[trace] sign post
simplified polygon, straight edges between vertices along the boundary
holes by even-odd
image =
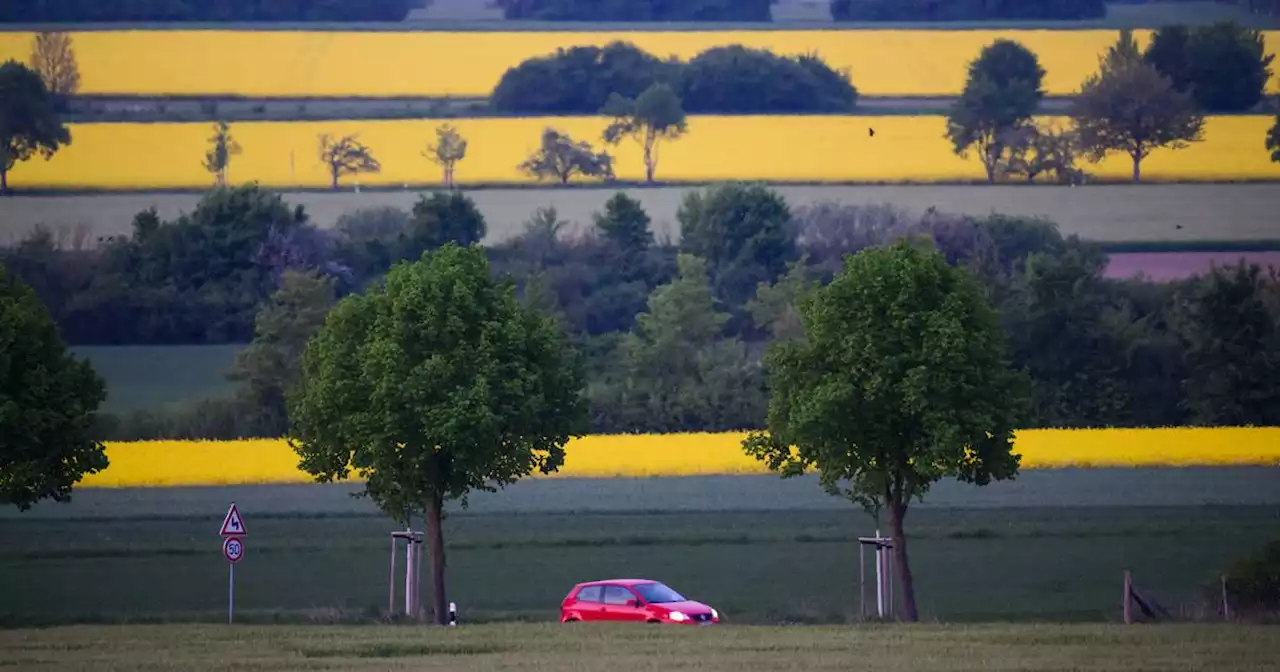
[[[246,535],[247,531],[242,518],[236,506],[233,501],[226,515],[219,534],[224,538],[223,547],[224,558],[228,561],[229,573],[228,598],[228,623],[233,623],[234,603],[234,567],[243,557],[245,549],[242,537]]]

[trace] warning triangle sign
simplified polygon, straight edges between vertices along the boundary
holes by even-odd
[[[236,505],[232,503],[226,515],[220,531],[220,536],[239,536],[246,535],[247,531]]]

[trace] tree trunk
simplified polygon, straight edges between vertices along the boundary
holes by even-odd
[[[1139,183],[1141,178],[1141,173],[1140,168],[1141,158],[1139,154],[1132,154],[1133,164],[1133,183]]]
[[[337,190],[339,185],[339,172],[335,169],[331,169],[331,185],[332,189]]]
[[[445,587],[445,555],[441,521],[443,502],[438,498],[433,498],[429,503],[427,509],[427,541],[429,548],[431,562],[433,611],[437,625],[446,625],[448,621],[447,605]]]
[[[656,169],[655,163],[652,158],[652,145],[648,142],[644,147],[644,161],[646,169],[646,179],[648,183],[652,183],[654,180],[655,169]]]
[[[7,182],[7,170],[0,170],[0,195],[8,195],[9,190]]]
[[[907,544],[903,522],[906,512],[906,504],[890,502],[889,509],[893,553],[899,585],[900,602],[903,619],[909,622],[917,622],[918,618],[913,581],[908,558]]]

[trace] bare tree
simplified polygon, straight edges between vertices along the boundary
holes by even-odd
[[[686,116],[680,99],[667,84],[658,83],[650,86],[634,100],[612,93],[602,112],[615,119],[605,130],[603,138],[608,144],[615,145],[624,137],[631,137],[642,146],[647,182],[653,183],[658,159],[658,146],[662,139],[676,140],[687,130]]]
[[[226,186],[230,157],[241,153],[241,147],[230,134],[227,122],[218,121],[214,126],[215,134],[209,138],[210,148],[206,153],[202,165],[208,172],[213,173],[217,186]]]
[[[437,140],[436,144],[428,144],[427,149],[423,155],[443,168],[444,185],[449,188],[454,187],[454,177],[456,164],[465,158],[468,142],[455,128],[448,124],[444,124],[436,129]]]
[[[341,175],[353,175],[361,173],[378,173],[381,169],[380,163],[373,157],[370,150],[358,141],[356,135],[350,135],[335,139],[327,134],[320,134],[319,139],[319,156],[321,161],[328,169],[331,179],[331,187],[337,190]]]
[[[520,170],[540,180],[553,177],[559,180],[561,184],[567,184],[573,175],[578,174],[588,177],[601,177],[607,180],[613,179],[612,158],[607,152],[596,153],[588,142],[574,142],[572,138],[551,128],[546,128],[543,132],[539,148],[524,162],[517,166]]]
[[[32,67],[40,76],[48,90],[61,105],[79,90],[80,76],[71,37],[67,33],[59,31],[42,31],[34,37],[31,58]]]
[[[1041,174],[1052,175],[1058,184],[1081,184],[1086,174],[1076,166],[1079,149],[1079,134],[1072,130],[1058,128],[1052,125],[1042,126],[1035,124],[1028,124],[1009,132],[1004,141],[1009,149],[1009,156],[1002,171],[1006,176],[1022,176],[1030,184]]]

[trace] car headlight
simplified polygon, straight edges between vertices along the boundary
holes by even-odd
[[[713,608],[712,607],[711,612],[713,619],[719,619],[719,615],[717,610]]]
[[[678,622],[682,622],[688,619],[687,615],[681,612],[677,611],[673,611],[669,613],[669,618],[673,621]]]

